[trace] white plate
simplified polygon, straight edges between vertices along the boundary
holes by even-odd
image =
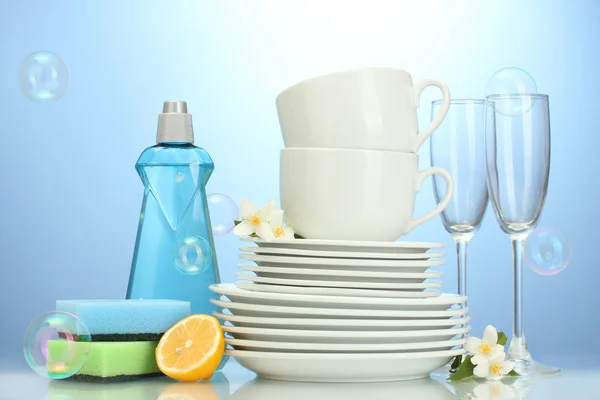
[[[261,277],[237,273],[237,278],[247,281],[260,283],[281,285],[319,287],[338,288],[355,288],[378,289],[401,289],[424,290],[430,288],[438,288],[442,286],[442,282],[438,281],[419,283],[403,283],[381,282],[347,281],[292,279]]]
[[[443,311],[455,305],[464,303],[468,297],[444,293],[439,297],[424,299],[380,298],[346,297],[324,296],[311,296],[292,294],[270,293],[262,293],[249,291],[239,288],[232,283],[210,285],[209,289],[214,292],[225,296],[230,300],[236,303],[297,307],[332,308],[375,310],[418,311]]]
[[[408,253],[387,253],[367,252],[345,251],[327,251],[309,250],[293,248],[262,247],[256,246],[240,246],[239,250],[243,252],[272,255],[295,256],[299,256],[321,258],[338,258],[361,259],[378,259],[413,260],[418,259],[425,260],[433,258],[442,258],[446,254],[442,252]]]
[[[321,318],[317,319],[311,318],[288,318],[243,316],[215,312],[213,315],[220,320],[227,321],[237,326],[244,327],[252,327],[278,329],[323,330],[348,331],[368,331],[372,330],[401,331],[430,330],[435,330],[457,326],[462,326],[469,323],[470,317],[466,316],[458,318],[403,320],[383,319],[355,319]]]
[[[467,339],[451,340],[436,342],[398,343],[358,344],[315,343],[274,342],[224,338],[227,345],[233,346],[235,350],[295,352],[316,352],[323,353],[342,352],[346,353],[365,352],[373,353],[382,352],[409,352],[439,350],[450,350],[455,347],[463,345]]]
[[[289,268],[287,267],[272,267],[249,265],[238,265],[239,270],[255,272],[257,276],[277,278],[296,279],[305,279],[355,281],[364,282],[364,281],[377,282],[412,283],[421,283],[430,278],[442,278],[445,273],[431,270],[425,273],[411,272],[390,272],[368,271],[356,271],[320,269]]]
[[[244,260],[252,261],[261,266],[282,267],[292,267],[310,269],[319,269],[317,268],[348,270],[354,269],[358,270],[388,272],[394,269],[402,269],[397,272],[422,272],[431,267],[439,267],[445,264],[445,260],[385,260],[324,258],[298,257],[293,257],[262,255],[244,253],[240,253],[239,257]]]
[[[410,319],[430,319],[449,318],[468,314],[468,308],[460,308],[442,311],[429,311],[365,309],[324,308],[277,306],[231,302],[214,299],[210,299],[211,303],[223,309],[228,309],[232,314],[250,316],[263,316],[301,318],[320,318],[325,317],[348,318],[364,318],[368,319],[387,318]]]
[[[266,285],[255,283],[246,283],[239,281],[234,284],[241,289],[259,292],[312,295],[339,296],[348,296],[352,297],[357,296],[366,297],[389,298],[426,298],[437,297],[441,295],[441,291],[416,291],[380,290],[358,289],[333,288],[290,286],[273,285],[267,284]]]
[[[284,248],[292,248],[322,251],[341,251],[346,252],[350,251],[363,252],[408,253],[422,253],[433,248],[444,248],[446,244],[431,242],[379,242],[357,241],[324,240],[306,239],[282,240],[267,241],[257,238],[243,236],[239,238],[243,241],[255,243],[259,246],[263,247]]]
[[[456,350],[410,353],[352,353],[348,354],[340,353],[336,354],[318,353],[291,353],[255,352],[236,350],[226,350],[225,354],[235,358],[238,363],[262,377],[268,379],[313,382],[385,382],[426,378],[433,371],[447,363],[454,357],[466,353],[463,349]]]
[[[222,330],[237,339],[277,342],[320,343],[351,344],[364,343],[362,344],[408,343],[446,341],[469,332],[471,327],[443,329],[400,331],[373,330],[369,331],[345,331],[313,330],[280,329],[258,328],[223,325]]]

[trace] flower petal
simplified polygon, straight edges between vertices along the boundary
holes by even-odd
[[[478,354],[474,356],[473,356],[471,360],[472,364],[474,365],[478,365],[485,362],[487,363],[488,359],[488,357],[484,355]]]
[[[481,343],[481,339],[474,337],[469,337],[464,345],[464,349],[471,353],[476,354],[478,353],[479,347]]]
[[[273,211],[277,210],[275,200],[271,200],[266,204],[262,206],[258,212],[258,214],[263,222],[270,222],[272,215]]]
[[[284,233],[283,238],[287,240],[290,240],[295,239],[295,234],[293,228],[289,227],[285,227],[287,228],[284,228]]]
[[[500,345],[494,345],[496,346],[492,346],[489,356],[489,358],[493,357],[499,354],[500,353],[504,353],[504,346]]]
[[[276,229],[278,227],[282,227],[283,225],[283,214],[284,214],[283,210],[275,209],[271,212],[271,213],[269,221],[272,230]]]
[[[483,362],[474,367],[474,371],[473,371],[475,375],[481,378],[485,378],[488,377],[489,373],[489,365],[487,362]]]
[[[495,327],[491,325],[489,325],[485,328],[483,336],[483,341],[491,345],[496,345],[498,341],[498,336],[497,331]]]
[[[242,219],[246,219],[251,217],[257,214],[259,210],[257,206],[251,201],[247,199],[244,199],[240,200],[240,210],[242,218]]]
[[[272,229],[271,228],[270,224],[266,222],[261,222],[256,230],[256,234],[262,239],[268,241],[275,239],[275,237]]]
[[[511,361],[505,361],[502,366],[503,367],[502,370],[503,375],[505,375],[512,371],[514,369],[515,365],[515,363]]]
[[[504,361],[506,356],[504,352],[497,352],[493,354],[488,358],[488,361],[490,365],[495,364],[503,364]]]
[[[254,233],[254,226],[249,222],[244,220],[234,228],[234,233],[237,235],[249,235],[253,233]]]

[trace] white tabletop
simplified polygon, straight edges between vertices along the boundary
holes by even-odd
[[[190,383],[179,383],[166,378],[147,379],[124,383],[102,384],[90,384],[61,381],[49,381],[27,370],[13,371],[0,369],[0,400],[167,400],[211,400],[215,399],[250,400],[322,400],[339,399],[378,400],[382,399],[405,400],[485,399],[574,400],[600,399],[600,369],[567,369],[560,377],[530,382],[524,381],[507,381],[500,386],[492,386],[483,382],[471,382],[453,386],[430,379],[414,381],[377,384],[322,384],[283,382],[256,379],[256,375],[231,360],[224,369],[216,374],[210,382]],[[478,393],[480,397],[475,397],[472,393]]]

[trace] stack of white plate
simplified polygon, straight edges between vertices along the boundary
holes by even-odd
[[[241,238],[259,245],[242,247],[241,259],[252,261],[257,265],[240,265],[239,281],[234,284],[212,285],[211,290],[222,296],[211,301],[224,311],[214,314],[222,320],[227,344],[234,349],[225,351],[244,366],[265,378],[296,381],[327,382],[369,382],[403,380],[423,378],[463,352],[464,338],[470,329],[464,297],[439,292],[442,281],[432,279],[443,277],[443,273],[427,269],[444,265],[443,253],[428,251],[445,245],[437,243],[411,243],[407,242],[379,243],[313,240],[263,241],[252,238]]]

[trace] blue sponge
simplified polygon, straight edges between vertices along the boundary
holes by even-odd
[[[157,340],[170,328],[177,322],[191,314],[190,302],[170,300],[139,300],[56,300],[56,310],[70,313],[77,316],[90,332],[93,341],[146,341]]]

